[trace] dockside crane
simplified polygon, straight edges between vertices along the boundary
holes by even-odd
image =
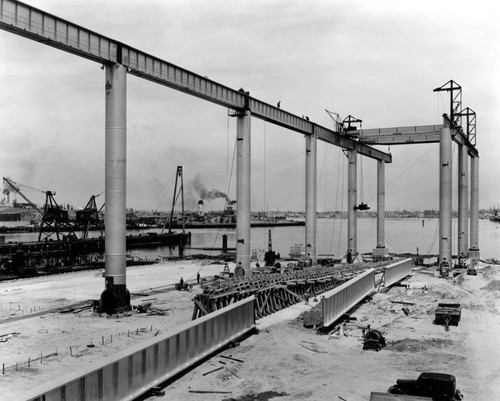
[[[69,220],[68,211],[61,208],[57,203],[54,197],[56,193],[51,191],[45,191],[46,197],[39,234],[38,241],[47,240],[52,236],[55,235],[58,241],[64,239],[73,241],[78,240],[75,231],[75,224]],[[65,235],[61,234],[65,231]]]
[[[87,240],[89,231],[94,228],[95,229],[100,230],[102,237],[103,233],[103,226],[102,221],[99,216],[99,214],[103,208],[104,204],[98,210],[97,206],[96,199],[100,194],[96,195],[92,195],[89,200],[84,209],[76,211],[75,231],[81,231],[81,240]]]
[[[3,177],[3,184],[7,184],[8,188],[12,189],[13,190],[17,193],[32,207],[40,213],[43,214],[43,211],[39,209],[35,203],[33,202],[22,192],[20,187],[22,186],[39,192],[44,193],[44,191],[40,190],[27,186],[23,184],[19,184],[6,177]]]

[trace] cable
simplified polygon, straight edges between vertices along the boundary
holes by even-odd
[[[237,143],[235,139],[234,149],[233,152],[233,156],[232,160],[231,169],[229,177],[228,185],[226,193],[228,194],[229,192],[232,178],[234,166],[236,154],[236,149]]]
[[[434,146],[425,152],[414,162],[410,165],[404,170],[403,170],[401,174],[400,174],[390,182],[389,183],[385,185],[384,189],[386,189],[396,181],[400,178],[412,167],[424,157],[431,151],[435,149],[438,144],[435,144]],[[374,197],[376,196],[374,196],[370,198],[370,202]]]
[[[428,255],[431,254],[432,249],[433,249],[438,236],[439,226],[439,224],[437,224],[433,239],[431,243],[431,245],[428,252],[427,253]]]
[[[175,172],[169,177],[169,181],[168,181],[166,186],[164,186],[156,196],[152,200],[146,209],[148,210],[152,210],[152,208],[153,204],[157,202],[158,206],[157,209],[161,208],[160,207],[160,204],[164,201],[167,195],[168,191],[170,191],[170,189],[173,183],[173,180],[177,172]],[[161,199],[158,203],[158,197],[159,199],[161,195]]]

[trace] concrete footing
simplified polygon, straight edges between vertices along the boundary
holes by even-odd
[[[389,253],[388,248],[384,247],[377,247],[373,249],[373,259],[376,260],[381,260],[386,258],[387,257]]]
[[[478,249],[469,249],[469,258],[470,260],[475,262],[479,261],[480,257],[480,250]]]

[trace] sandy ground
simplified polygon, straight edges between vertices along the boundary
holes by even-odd
[[[351,315],[358,320],[348,324],[345,336],[333,336],[305,328],[299,316],[306,306],[301,304],[265,318],[259,324],[259,333],[242,342],[238,347],[226,350],[167,387],[165,397],[155,397],[159,400],[242,400],[265,399],[249,397],[268,392],[278,400],[369,400],[371,391],[385,392],[399,378],[416,379],[422,371],[449,373],[455,375],[464,399],[477,401],[499,399],[500,385],[500,297],[500,268],[483,266],[477,276],[462,275],[453,280],[433,277],[432,273],[427,271],[415,272],[412,278],[407,281],[411,288],[393,287],[388,292],[376,294],[373,299],[364,303]],[[458,326],[451,326],[448,332],[443,326],[433,324],[434,310],[438,302],[456,302],[462,305],[462,317]],[[384,333],[388,345],[379,352],[362,349],[362,328],[369,324]],[[410,313],[408,317],[402,310],[403,305],[390,301],[405,301],[415,303],[407,306]],[[189,393],[190,390],[227,391],[227,394]],[[224,365],[222,370],[203,376],[206,372]],[[228,360],[220,355],[233,357],[244,362]]]
[[[371,390],[383,392],[399,378],[415,378],[423,371],[453,373],[465,400],[497,400],[500,389],[500,286],[500,267],[481,265],[477,276],[462,275],[452,279],[435,278],[430,271],[417,271],[407,282],[410,287],[393,287],[389,291],[377,294],[350,314],[357,320],[348,324],[345,336],[322,334],[304,327],[300,315],[314,304],[301,303],[258,321],[258,333],[247,338],[235,348],[227,349],[199,365],[165,388],[165,395],[151,398],[157,400],[266,400],[272,398],[283,400],[369,400]],[[8,340],[0,343],[0,363],[5,363],[6,371],[1,377],[1,400],[22,399],[23,388],[35,386],[74,369],[80,369],[131,344],[135,344],[190,320],[193,308],[191,300],[200,287],[194,286],[193,292],[163,291],[135,298],[131,303],[152,302],[153,306],[167,311],[164,316],[140,314],[114,319],[94,316],[88,309],[78,313],[51,313],[19,320],[11,320],[16,316],[98,297],[103,285],[102,272],[90,271],[56,276],[0,283],[1,304],[0,337]],[[128,287],[133,295],[149,289],[168,289],[182,277],[194,281],[198,270],[203,276],[217,274],[223,269],[221,265],[202,266],[195,263],[181,262],[128,268]],[[463,306],[460,324],[446,331],[445,327],[433,324],[434,310],[438,302],[458,302]],[[362,349],[362,328],[369,324],[384,333],[388,345],[379,352]],[[217,391],[226,393],[193,393],[189,391]],[[415,305],[405,305],[390,301],[407,301]],[[402,312],[403,305],[409,307],[409,316]],[[202,375],[218,367],[224,369]],[[221,357],[229,356],[244,362]]]
[[[86,271],[4,282],[0,282],[0,365],[5,366],[5,374],[0,376],[0,400],[22,400],[23,385],[36,386],[75,369],[80,369],[101,358],[111,356],[118,350],[125,349],[128,345],[149,339],[161,332],[170,330],[174,327],[191,321],[193,310],[192,298],[201,288],[195,284],[197,271],[204,277],[210,277],[223,271],[223,265],[202,265],[198,262],[170,262],[148,266],[136,266],[127,269],[127,286],[133,298],[131,302],[133,306],[148,302],[159,310],[165,311],[165,315],[134,314],[118,318],[110,318],[93,314],[90,308],[76,313],[45,313],[41,312],[91,299],[98,299],[105,285],[101,270]],[[173,290],[174,285],[182,278],[194,286],[191,292]],[[145,297],[145,292],[151,293]]]

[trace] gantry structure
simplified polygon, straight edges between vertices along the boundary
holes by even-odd
[[[219,105],[229,110],[236,119],[237,181],[236,273],[242,274],[250,268],[250,254],[251,144],[251,116],[305,136],[305,196],[306,214],[305,241],[308,257],[315,263],[317,258],[316,243],[316,184],[317,140],[343,148],[347,153],[349,162],[348,229],[348,248],[353,255],[357,255],[356,226],[356,172],[358,155],[378,160],[377,221],[378,227],[377,248],[382,254],[386,252],[384,241],[384,185],[385,163],[392,163],[391,155],[373,147],[362,133],[359,138],[340,130],[331,130],[313,122],[306,117],[301,117],[253,97],[243,89],[236,90],[122,43],[18,1],[12,0],[0,0],[0,29],[4,30],[98,63],[105,68],[105,176],[105,199],[106,203],[105,226],[106,241],[105,246],[105,282],[114,303],[114,311],[130,309],[130,301],[126,285],[126,254],[125,249],[126,227],[126,134],[127,74],[133,75]]]
[[[452,161],[453,157],[452,146],[453,141],[458,145],[458,244],[457,256],[462,259],[469,258],[474,261],[480,260],[479,240],[479,155],[476,145],[476,112],[470,108],[462,106],[462,87],[452,79],[440,87],[434,89],[434,92],[447,92],[449,96],[449,114],[443,114],[443,124],[406,127],[398,127],[378,129],[357,130],[351,133],[358,137],[360,142],[367,144],[390,145],[404,145],[424,143],[439,143],[439,258],[438,263],[440,271],[445,272],[452,267]],[[470,241],[469,238],[469,210],[470,212]],[[470,175],[469,172],[469,158],[470,160]]]

